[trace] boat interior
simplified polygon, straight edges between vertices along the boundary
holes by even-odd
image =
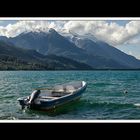
[[[84,86],[85,83],[81,82],[75,82],[73,83],[65,84],[61,85],[57,85],[50,89],[51,90],[45,89],[47,90],[41,90],[41,92],[39,96],[39,98],[50,99],[56,99],[63,96],[70,94],[72,94],[79,89]]]

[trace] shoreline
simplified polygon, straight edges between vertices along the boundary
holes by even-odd
[[[140,71],[140,69],[97,69],[87,70],[89,69],[85,70],[79,70],[81,69],[77,70],[79,69],[75,70],[66,70],[68,69],[64,70],[59,69],[61,70],[36,70],[32,69],[26,70],[22,69],[24,70],[14,70],[10,69],[12,70],[8,69],[10,70],[0,70],[1,71]]]

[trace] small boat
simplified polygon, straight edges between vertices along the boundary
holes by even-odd
[[[37,89],[32,92],[30,96],[19,98],[18,100],[23,110],[26,107],[30,109],[44,110],[48,110],[55,109],[55,108],[63,105],[72,101],[79,100],[82,94],[85,90],[87,86],[86,82],[84,81],[78,81],[76,82],[72,82],[65,84],[59,85],[55,85],[55,86],[51,88]]]

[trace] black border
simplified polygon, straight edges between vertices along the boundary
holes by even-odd
[[[3,138],[3,135],[5,139],[8,136],[11,140],[12,136],[14,138],[25,139],[32,139],[36,138],[43,139],[41,138],[48,139],[63,139],[61,138],[68,139],[78,139],[82,138],[87,139],[109,139],[107,138],[115,139],[119,138],[120,139],[124,138],[125,139],[131,136],[133,138],[139,136],[139,123],[134,123],[136,124],[130,123],[117,123],[113,124],[109,123],[51,123],[27,123],[5,123],[7,124],[2,123],[0,126],[1,137]]]
[[[76,137],[74,136],[78,136],[78,140],[79,138],[85,136],[86,139],[92,139],[99,138],[103,137],[104,139],[107,138],[111,137],[113,139],[117,138],[118,135],[124,135],[124,139],[125,137],[132,135],[134,139],[135,134],[139,134],[139,129],[135,129],[140,127],[138,123],[82,123],[14,123],[14,120],[13,123],[0,123],[0,131],[4,138],[8,136],[9,136],[10,139],[12,136],[19,138],[29,138],[33,139],[34,137],[39,139],[43,138],[47,139],[56,137],[59,138],[63,138],[67,139],[71,138],[75,139]],[[116,1],[113,2],[113,6],[111,6],[109,2],[108,3],[100,1],[96,3],[92,3],[87,5],[85,2],[81,4],[82,3],[79,3],[75,5],[75,2],[69,1],[71,2],[66,2],[66,6],[61,3],[58,6],[54,1],[52,1],[52,3],[43,4],[41,5],[36,2],[36,5],[32,4],[32,5],[27,2],[22,1],[19,6],[15,1],[14,6],[10,4],[9,5],[7,9],[4,5],[3,7],[4,8],[0,10],[0,17],[56,17],[110,17],[140,17],[139,5],[138,3],[136,7],[132,5],[128,7],[127,2],[126,4],[122,4],[122,2]],[[57,5],[57,8],[54,6],[54,2],[56,6]],[[122,136],[118,137],[122,139]],[[133,1],[131,4],[134,3]],[[61,4],[63,5],[59,6]],[[114,7],[115,4],[116,7]]]
[[[17,5],[14,6],[17,6],[16,8],[11,6],[12,7],[8,7],[8,9],[3,9],[6,7],[1,7],[4,8],[0,10],[0,17],[76,17],[74,18],[79,17],[140,17],[140,8],[138,7],[131,7],[134,5],[131,5],[130,9],[129,7],[125,5],[121,5],[121,3],[119,7],[111,7],[111,5],[102,5],[102,7],[97,6],[102,3],[97,4],[93,6],[92,8],[93,4],[89,5],[86,7],[86,3],[83,8],[81,5],[76,6],[69,4],[66,6],[61,5],[61,7],[58,6],[58,7],[53,8],[53,5],[49,6],[44,5],[36,7],[35,8],[32,4],[32,7],[25,7],[22,5],[24,7],[18,7]]]

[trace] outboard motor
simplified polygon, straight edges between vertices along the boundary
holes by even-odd
[[[25,105],[25,100],[21,98],[18,98],[18,100],[22,108],[22,110],[25,108],[26,104]]]
[[[41,93],[40,90],[37,90],[33,91],[33,92],[30,96],[30,98],[28,102],[28,104],[32,104],[34,101],[39,95]]]

